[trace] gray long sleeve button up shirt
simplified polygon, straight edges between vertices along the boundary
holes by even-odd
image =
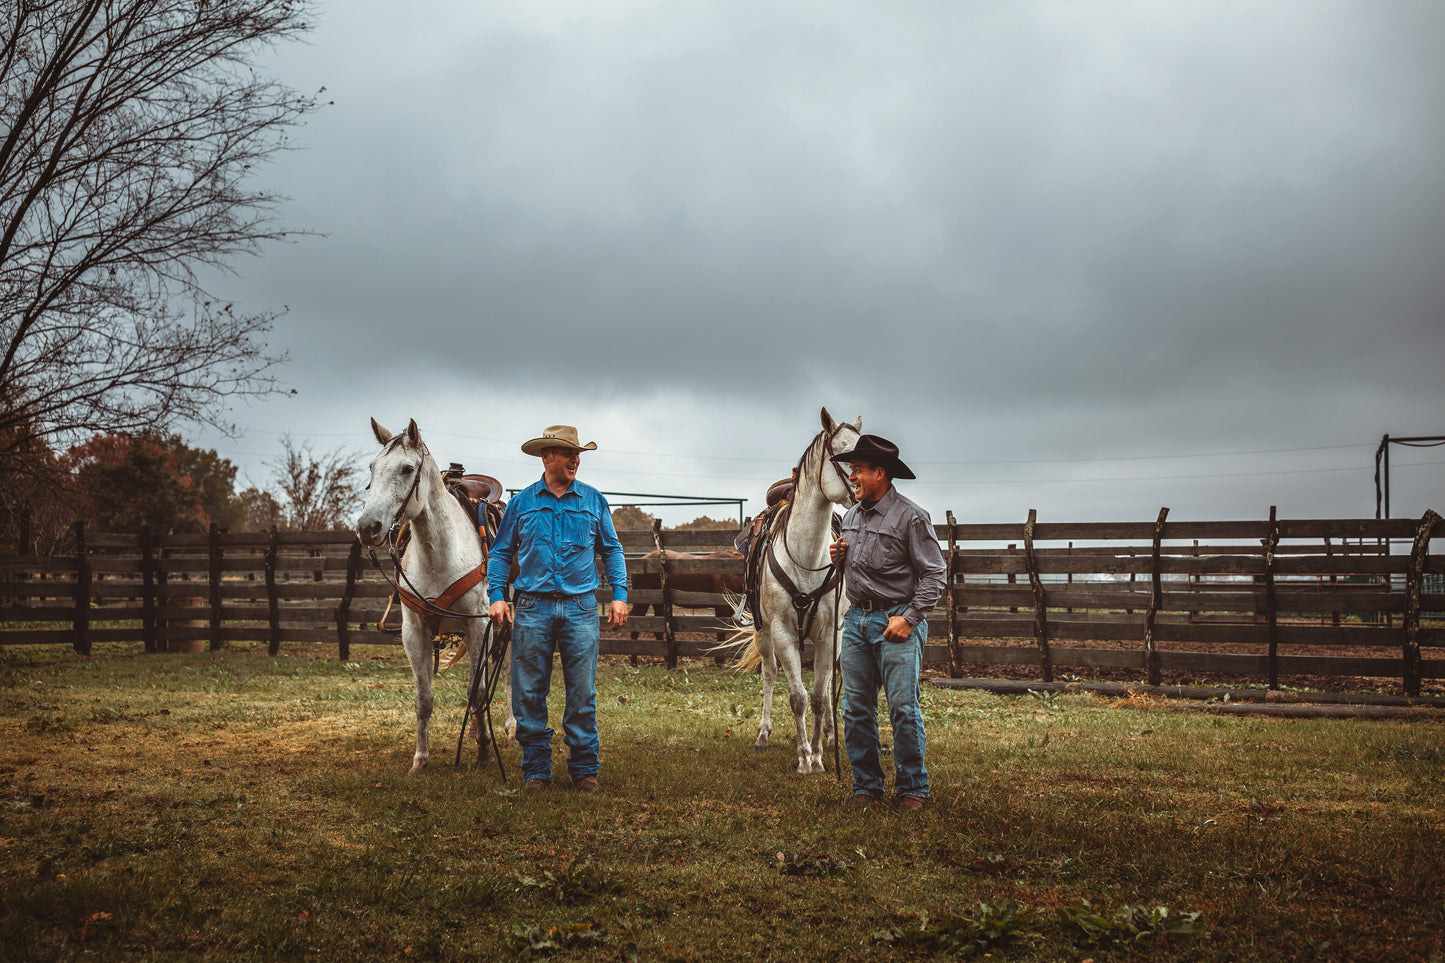
[[[886,494],[869,508],[859,503],[848,510],[842,521],[842,537],[848,544],[845,561],[847,597],[853,604],[863,599],[910,601],[909,607],[903,615],[911,626],[916,626],[941,598],[946,586],[946,568],[929,514],[890,485]]]

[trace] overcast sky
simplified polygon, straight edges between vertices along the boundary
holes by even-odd
[[[260,176],[289,197],[284,223],[321,233],[240,263],[219,292],[251,310],[288,307],[271,340],[291,356],[281,377],[297,394],[236,409],[241,440],[195,434],[264,486],[282,435],[371,457],[370,416],[396,431],[415,417],[434,454],[522,488],[541,471],[517,446],[551,423],[574,423],[600,450],[584,456],[580,477],[606,491],[743,497],[751,515],[818,429],[820,407],[895,441],[920,479],[899,486],[941,521],[949,509],[962,521],[1093,520],[1235,519],[1374,516],[1374,452],[1382,436],[1445,435],[1445,5],[1433,0],[792,2],[334,1],[320,8],[308,45],[282,49],[267,66],[289,85],[334,101],[295,135],[297,147]],[[1445,448],[1392,449],[1392,515],[1445,511]],[[682,508],[659,512],[668,524],[729,509]]]

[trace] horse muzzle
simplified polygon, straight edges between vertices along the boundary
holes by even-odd
[[[382,545],[386,530],[384,524],[381,520],[373,518],[362,518],[357,522],[356,531],[361,544],[368,547],[376,547]]]

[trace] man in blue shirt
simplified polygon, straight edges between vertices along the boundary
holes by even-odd
[[[600,742],[596,722],[595,683],[600,637],[595,591],[600,583],[594,553],[602,554],[613,596],[610,606],[610,625],[621,629],[628,617],[625,559],[605,497],[595,489],[576,480],[581,451],[596,450],[596,443],[580,446],[576,427],[556,424],[522,446],[522,452],[543,458],[543,478],[512,498],[506,506],[488,560],[489,615],[497,626],[510,616],[503,594],[514,559],[518,568],[510,680],[517,738],[523,749],[522,772],[524,790],[542,789],[551,783],[552,755],[547,703],[555,648],[561,658],[566,693],[563,720],[564,740],[569,749],[568,772],[576,788],[588,792],[601,791],[598,775]]]

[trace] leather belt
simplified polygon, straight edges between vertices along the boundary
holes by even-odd
[[[529,596],[534,598],[552,600],[568,600],[594,594],[594,592],[571,593],[522,591],[518,593],[523,596]]]
[[[853,607],[858,608],[866,612],[876,612],[881,610],[898,606],[907,603],[909,599],[891,600],[866,598],[852,602]]]

